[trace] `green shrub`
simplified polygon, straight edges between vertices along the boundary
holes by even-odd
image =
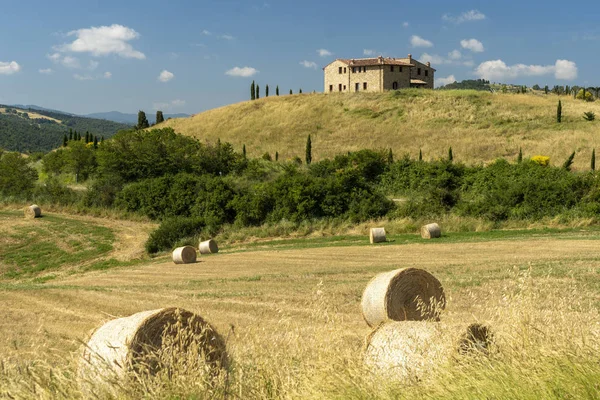
[[[168,251],[172,250],[176,243],[183,239],[193,237],[201,233],[204,229],[206,225],[204,219],[199,217],[194,218],[184,217],[178,217],[164,220],[156,230],[151,233],[145,245],[146,251],[151,254],[161,251]]]
[[[51,176],[46,182],[35,187],[33,197],[36,202],[57,204],[64,205],[71,205],[77,203],[81,197],[75,191],[62,184],[55,178]]]

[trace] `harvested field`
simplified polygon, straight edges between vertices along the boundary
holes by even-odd
[[[382,246],[357,245],[325,247],[321,241],[309,250],[293,245],[269,248],[268,242],[255,249],[227,248],[192,265],[174,265],[167,254],[159,260],[140,262],[131,266],[71,274],[61,274],[43,284],[29,279],[3,279],[0,283],[0,349],[5,365],[21,365],[40,359],[61,371],[72,369],[72,358],[92,329],[113,318],[164,307],[181,307],[204,316],[225,338],[237,372],[243,371],[244,379],[233,378],[232,387],[241,398],[318,398],[347,397],[394,398],[397,388],[376,381],[361,369],[364,339],[370,332],[360,315],[360,299],[365,286],[375,274],[401,267],[418,267],[433,273],[444,286],[447,304],[440,320],[466,323],[480,322],[492,325],[503,353],[496,359],[452,367],[435,381],[401,390],[408,399],[417,396],[466,398],[465,393],[495,393],[497,397],[561,397],[553,378],[569,379],[569,393],[600,393],[600,387],[589,384],[600,378],[600,367],[591,355],[600,348],[600,259],[598,252],[600,232],[592,230],[523,235],[516,239],[495,234],[485,241],[485,233],[472,235],[472,240],[404,243],[399,241]],[[10,378],[2,390],[26,390]],[[9,378],[19,374],[9,368],[4,372]],[[515,378],[529,368],[527,378]],[[474,387],[463,383],[479,381]],[[441,384],[450,379],[454,385]]]

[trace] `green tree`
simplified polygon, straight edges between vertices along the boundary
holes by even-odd
[[[255,82],[253,79],[251,86],[250,91],[251,89],[251,100],[255,100],[256,99],[255,90]]]
[[[269,97],[269,87],[270,86],[266,85],[265,90],[265,97]]]
[[[96,149],[98,148],[98,140],[97,136],[94,136],[93,146],[95,150]]]
[[[260,91],[258,83],[255,88],[255,99],[259,99],[260,97]]]
[[[73,140],[73,131],[71,127],[69,130],[69,141]]]
[[[422,151],[420,148],[419,151],[418,161],[422,161],[423,159],[422,155]]]
[[[562,119],[562,105],[560,100],[558,101],[557,112],[557,123],[561,123]]]
[[[305,161],[307,165],[310,165],[312,161],[312,147],[311,138],[310,134],[309,134],[307,139],[305,153]]]
[[[144,111],[140,110],[138,113],[138,122],[136,126],[136,129],[142,129],[149,128],[149,123],[146,117],[146,115]]]
[[[279,96],[279,88],[277,84],[276,89],[276,96]]]
[[[86,144],[89,143],[89,132],[86,131],[85,138],[85,142]]]
[[[549,88],[547,84],[544,88],[544,91],[546,95],[548,94],[549,90]]]
[[[278,151],[276,151],[275,156],[275,161],[278,161],[279,157]]]
[[[301,87],[299,90],[299,94],[302,94],[302,90]]]
[[[393,164],[394,161],[392,149],[390,147],[387,157],[387,163],[389,164]]]
[[[518,157],[517,159],[517,163],[522,163],[523,158],[522,149],[520,146],[519,151]]]
[[[0,194],[5,196],[28,197],[35,185],[38,175],[37,171],[29,165],[29,161],[18,153],[10,152],[4,153],[0,151]]]
[[[246,147],[244,143],[243,147],[242,152],[243,150],[243,158],[245,159],[247,158],[246,153]]]
[[[575,155],[575,150],[567,159],[564,163],[562,167],[564,169],[568,171],[570,171],[572,166]]]
[[[595,149],[593,149],[592,152],[591,159],[591,163],[590,167],[592,171],[595,171]]]
[[[448,159],[451,163],[453,160],[453,156],[452,147],[449,147],[448,154]]]
[[[93,149],[89,148],[84,142],[79,141],[70,143],[69,146],[68,162],[71,170],[75,175],[77,183],[81,179],[85,180],[96,170],[96,158]]]
[[[290,89],[289,94],[292,95],[293,94],[292,89]]]
[[[156,113],[156,120],[155,124],[158,124],[165,121],[164,120],[163,112],[159,110]]]
[[[63,139],[63,147],[67,147],[68,143],[68,139],[66,134],[64,134]]]

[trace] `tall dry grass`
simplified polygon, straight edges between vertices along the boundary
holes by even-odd
[[[268,151],[273,156],[277,150],[282,160],[298,156],[303,159],[307,134],[311,134],[314,161],[342,153],[366,148],[381,149],[392,148],[396,155],[409,153],[416,159],[420,148],[426,160],[445,157],[451,145],[456,160],[471,163],[485,163],[500,157],[516,158],[521,147],[526,157],[540,154],[550,156],[552,164],[561,165],[572,151],[577,151],[574,168],[588,169],[592,148],[600,147],[600,139],[597,134],[598,122],[586,122],[582,117],[585,111],[600,113],[600,102],[589,103],[566,96],[531,94],[496,94],[472,91],[425,91],[414,88],[395,92],[378,93],[326,94],[308,94],[265,98],[231,105],[203,112],[188,118],[172,119],[161,125],[174,128],[177,132],[215,143],[219,139],[232,143],[238,151],[245,143],[249,156],[258,157]],[[563,109],[563,124],[556,123],[556,106],[560,97]]]

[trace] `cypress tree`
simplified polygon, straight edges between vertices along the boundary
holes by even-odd
[[[98,140],[97,136],[94,136],[93,145],[96,150],[98,147]]]
[[[592,152],[591,160],[591,164],[590,166],[592,171],[595,171],[595,149],[593,149]]]
[[[448,154],[448,159],[451,163],[453,160],[453,156],[452,147],[449,147]]]
[[[63,139],[63,147],[67,147],[68,141],[68,139],[66,134],[64,134]]]
[[[73,131],[71,127],[69,130],[69,140],[73,140]]]
[[[561,100],[558,101],[557,112],[557,123],[561,123],[562,119],[562,107]]]
[[[266,85],[265,90],[265,97],[268,97],[269,95],[269,87],[270,86]]]
[[[311,138],[310,134],[309,134],[307,139],[305,153],[305,161],[307,165],[310,165],[312,161],[312,147]]]
[[[164,118],[163,113],[162,111],[157,111],[156,114],[156,120],[155,124],[160,124],[158,123],[164,122]]]
[[[104,141],[104,137],[102,135],[100,142],[101,145]]]
[[[547,96],[549,89],[547,85],[544,87],[544,91]]]
[[[423,150],[419,149],[419,154],[418,161],[422,161],[423,160],[422,155],[422,151]]]
[[[387,160],[388,164],[392,164],[394,162],[393,157],[393,153],[391,148],[390,148],[388,153]]]
[[[582,100],[584,100],[585,102],[586,98],[586,90],[584,86],[582,89],[582,95],[583,93]]]
[[[138,124],[136,125],[136,129],[144,129],[149,127],[149,123],[146,117],[146,115],[144,111],[140,110],[138,113]]]
[[[251,88],[251,100],[255,100],[256,99],[255,92],[255,83],[256,82],[252,81]]]
[[[89,143],[90,139],[89,141],[89,132],[86,131],[85,138],[85,142],[86,144]]]
[[[276,150],[275,157],[275,161],[278,161],[279,155],[277,151]]]
[[[279,96],[279,88],[277,84],[276,89],[276,96]]]
[[[299,90],[299,94],[302,94],[302,90],[301,87]]]
[[[244,143],[243,147],[242,152],[243,150],[243,158],[246,159],[246,147]]]
[[[258,83],[255,87],[255,99],[259,99],[260,97],[259,93],[260,93],[259,87]]]
[[[571,170],[571,167],[573,163],[573,160],[575,156],[575,150],[567,159],[564,163],[562,167],[566,170],[569,171]]]
[[[566,85],[565,88],[565,94],[569,95],[568,94],[570,93],[570,89],[569,85]]]
[[[522,163],[523,158],[522,149],[520,146],[518,157],[517,159],[517,163]]]
[[[77,133],[77,141],[81,141],[82,138],[80,133]]]

